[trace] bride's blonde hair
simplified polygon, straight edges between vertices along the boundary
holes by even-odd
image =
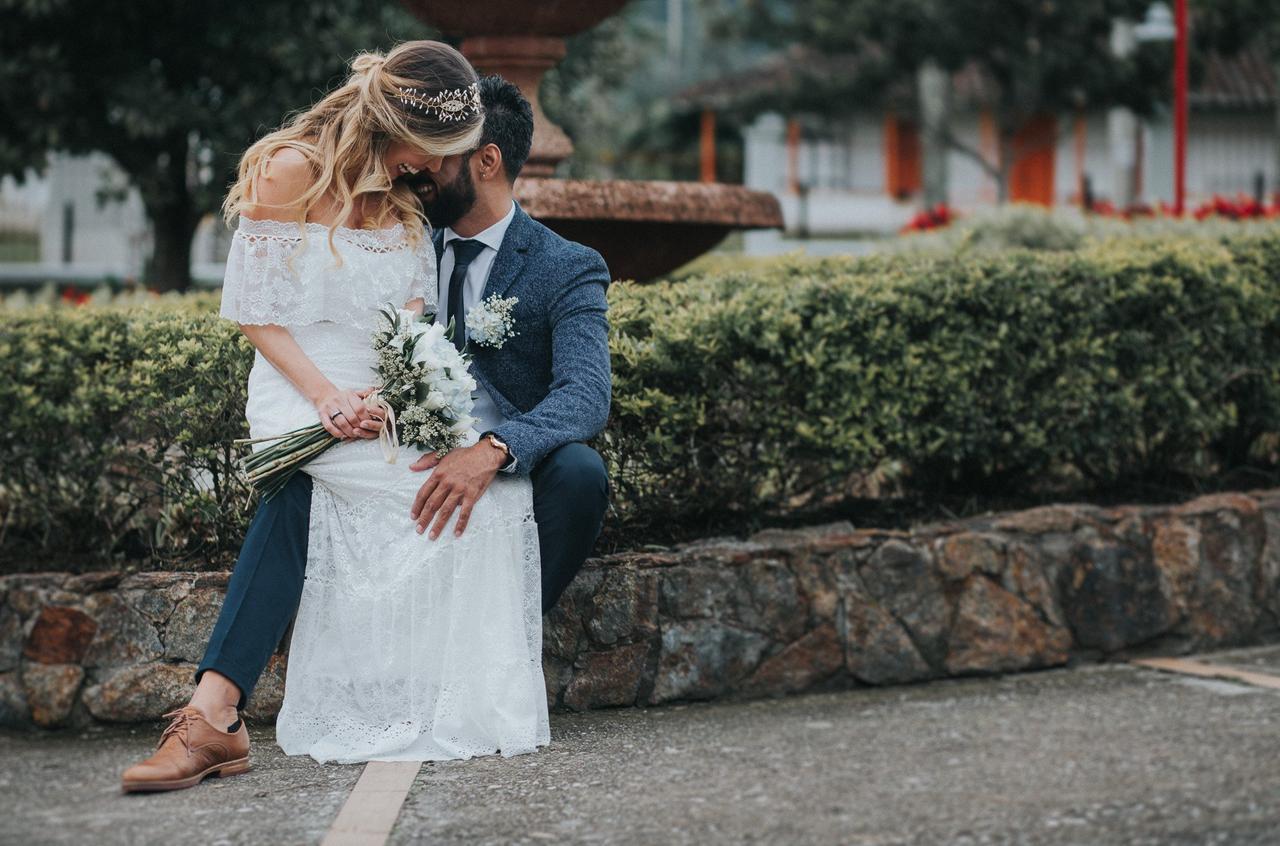
[[[392,142],[405,142],[423,154],[445,156],[467,152],[478,144],[483,123],[475,70],[457,50],[440,42],[421,40],[402,43],[386,54],[363,52],[352,61],[349,79],[310,108],[294,116],[283,127],[259,139],[242,155],[237,176],[222,205],[228,225],[243,211],[256,205],[257,187],[273,154],[288,147],[301,152],[312,165],[316,178],[299,199],[298,223],[304,223],[310,210],[324,198],[335,198],[341,204],[329,236],[331,246],[335,229],[346,221],[359,202],[371,195],[379,199],[372,216],[373,226],[383,227],[393,219],[404,224],[415,244],[422,236],[424,219],[418,202],[408,186],[395,182],[385,165],[385,152]]]

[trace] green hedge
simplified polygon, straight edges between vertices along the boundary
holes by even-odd
[[[1139,481],[1186,484],[1245,463],[1273,460],[1280,426],[1280,237],[1252,235],[1216,242],[1115,242],[1062,252],[973,253],[944,258],[903,256],[816,261],[789,259],[651,286],[615,285],[611,294],[614,406],[609,427],[597,444],[610,465],[615,490],[611,530],[625,529],[632,542],[709,520],[774,514],[889,488],[916,494],[1092,490]],[[7,313],[0,343],[0,463],[5,557],[47,553],[93,557],[136,555],[164,561],[223,561],[237,546],[253,502],[236,476],[228,441],[243,434],[243,390],[252,350],[232,326],[214,316],[207,295],[187,305],[152,308],[31,309]]]

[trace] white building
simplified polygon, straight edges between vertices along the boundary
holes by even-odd
[[[21,185],[9,177],[0,182],[0,244],[38,244],[38,248],[0,251],[0,285],[38,285],[46,282],[94,285],[105,279],[126,282],[140,280],[151,249],[151,233],[141,198],[109,156],[99,153],[83,156],[53,155],[43,177],[30,172]],[[200,225],[193,242],[192,272],[197,281],[220,282],[228,242],[222,221],[211,215]]]
[[[773,192],[783,205],[787,232],[752,232],[745,237],[749,253],[770,253],[802,247],[815,253],[849,249],[852,241],[897,233],[922,207],[923,168],[920,133],[912,117],[876,110],[853,110],[850,116],[835,119],[815,114],[762,113],[743,133],[745,186]],[[1131,203],[1153,205],[1173,200],[1173,132],[1168,116],[1141,122],[1126,113],[1085,112],[1080,114],[1044,115],[1028,123],[1018,135],[1009,182],[1009,199],[1051,206],[1080,205],[1084,195],[1121,206]],[[1187,158],[1187,202],[1190,209],[1216,195],[1269,195],[1279,189],[1277,115],[1278,90],[1272,69],[1261,55],[1246,54],[1230,61],[1211,57],[1204,81],[1191,92]],[[951,79],[953,105],[951,130],[961,143],[990,162],[997,162],[997,138],[991,114],[982,108],[981,82],[972,73],[959,73]],[[962,212],[998,203],[998,181],[969,154],[952,148],[945,154],[946,194],[949,205]],[[779,59],[748,72],[697,86],[682,95],[687,104],[713,109],[747,92],[752,96],[787,83],[787,60]]]

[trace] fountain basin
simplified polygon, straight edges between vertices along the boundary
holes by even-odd
[[[768,193],[725,184],[660,181],[590,180],[523,178],[516,181],[515,195],[527,213],[564,237],[587,245],[602,253],[614,279],[652,280],[676,269],[719,244],[730,230],[781,227],[783,215],[776,197]]]
[[[412,13],[427,21],[447,35],[465,37],[479,34],[488,36],[523,35],[566,37],[590,29],[622,9],[629,0],[538,0],[534,2],[514,2],[507,0],[491,3],[444,3],[433,0],[401,0]]]

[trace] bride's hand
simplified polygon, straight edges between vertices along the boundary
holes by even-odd
[[[364,397],[369,391],[344,390],[333,388],[321,396],[314,403],[323,427],[333,436],[344,439],[361,439],[376,438],[383,422],[376,419],[364,403]]]

